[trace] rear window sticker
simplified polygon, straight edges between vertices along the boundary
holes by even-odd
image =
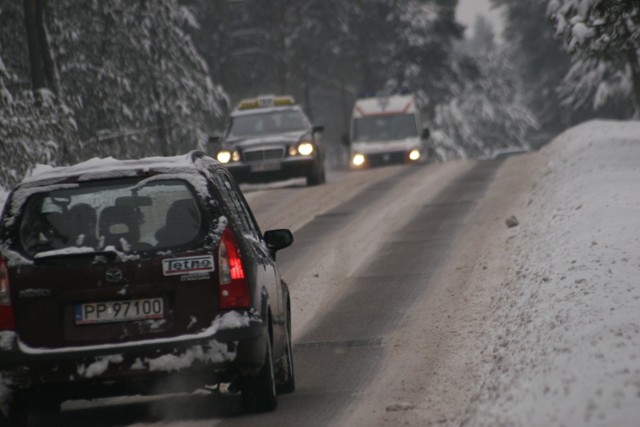
[[[212,272],[214,271],[214,262],[213,255],[204,255],[200,256],[185,257],[179,258],[165,259],[162,261],[163,273],[166,276],[181,275],[197,273]]]

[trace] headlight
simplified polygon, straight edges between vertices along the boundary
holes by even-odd
[[[354,154],[352,158],[352,164],[357,167],[363,166],[366,160],[366,159],[364,155],[357,153],[358,154]]]
[[[232,155],[231,151],[226,150],[223,150],[219,151],[216,157],[219,162],[223,164],[226,164],[230,162]]]
[[[311,155],[314,151],[314,147],[312,143],[307,141],[300,143],[297,148],[298,153],[303,156],[307,156]]]
[[[417,161],[421,156],[421,154],[419,150],[417,149],[412,149],[409,153],[409,155],[408,156],[411,161]]]
[[[232,161],[236,162],[240,161],[240,152],[236,150],[232,154]]]

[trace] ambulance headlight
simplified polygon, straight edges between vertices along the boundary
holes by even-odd
[[[421,155],[420,151],[417,149],[413,149],[409,152],[408,157],[411,161],[417,161],[419,158],[420,160]]]
[[[352,165],[356,167],[360,167],[364,165],[366,161],[366,159],[364,155],[359,153],[357,153],[353,155],[352,160]]]

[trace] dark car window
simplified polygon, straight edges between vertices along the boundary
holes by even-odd
[[[226,174],[222,173],[218,175],[222,182],[225,190],[223,195],[226,199],[235,216],[240,220],[243,233],[248,234],[257,239],[259,239],[259,230],[255,222],[246,205],[246,202],[239,189]]]
[[[271,134],[287,132],[304,130],[308,127],[308,123],[302,112],[294,109],[288,110],[274,110],[253,114],[232,116],[229,131],[229,137],[242,137],[256,135]]]
[[[401,139],[411,137],[415,137],[419,135],[415,116],[412,114],[400,114],[396,115],[382,115],[359,118],[354,121],[354,141],[360,141],[364,142],[373,141],[378,141],[392,139]]]
[[[95,251],[113,248],[126,252],[172,248],[201,240],[202,212],[191,188],[185,181],[176,179],[156,180],[140,184],[139,180],[126,179],[87,183],[81,183],[77,188],[53,190],[34,194],[27,202],[20,224],[20,244],[26,253],[33,256],[39,253],[51,251]]]

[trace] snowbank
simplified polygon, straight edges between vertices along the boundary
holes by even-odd
[[[577,426],[636,426],[640,415],[640,159],[640,122],[588,122],[566,132],[539,153],[515,159],[513,167],[531,175],[531,192],[520,194],[513,206],[520,225],[496,237],[496,255],[509,253],[508,271],[493,270],[493,281],[500,284],[501,289],[488,325],[493,331],[492,344],[486,353],[491,361],[476,403],[469,410],[464,425],[481,426]],[[543,165],[542,169],[532,169],[532,164]]]

